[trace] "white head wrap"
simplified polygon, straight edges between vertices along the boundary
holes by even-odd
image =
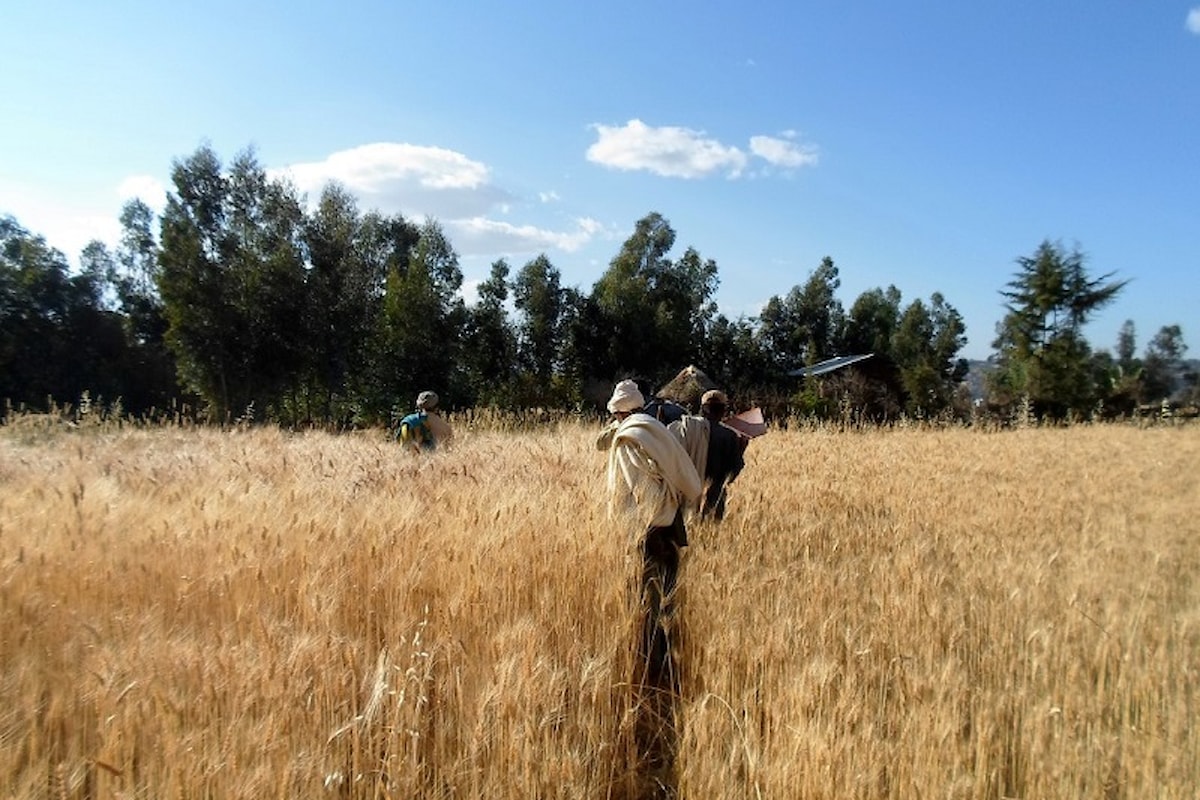
[[[646,402],[635,381],[627,379],[620,382],[616,385],[612,396],[608,402],[607,407],[611,413],[628,412],[642,408]]]

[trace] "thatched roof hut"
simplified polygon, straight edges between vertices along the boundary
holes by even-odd
[[[716,383],[709,378],[703,371],[693,365],[689,365],[682,370],[669,382],[658,390],[656,394],[661,398],[668,399],[687,407],[694,409],[698,408],[701,397],[706,391],[718,388]]]

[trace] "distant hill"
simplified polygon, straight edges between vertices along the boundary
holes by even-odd
[[[973,399],[982,399],[985,395],[985,376],[994,368],[994,364],[987,360],[972,360],[968,359],[969,370],[965,379]],[[1183,359],[1179,374],[1180,384],[1177,394],[1182,395],[1186,393],[1190,376],[1200,375],[1200,359]]]
[[[994,368],[994,364],[986,360],[968,360],[968,371],[965,381],[969,388],[972,399],[978,400],[983,398],[985,394],[985,375]]]

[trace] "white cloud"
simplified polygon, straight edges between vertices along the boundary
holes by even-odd
[[[1196,7],[1189,11],[1186,21],[1186,27],[1191,33],[1200,35],[1200,7]]]
[[[634,118],[621,128],[597,124],[591,126],[598,132],[598,140],[588,148],[586,155],[589,161],[620,170],[644,170],[666,177],[699,178],[720,172],[736,178],[745,166],[748,157],[741,150],[708,137],[703,132],[680,127],[651,127]]]
[[[69,195],[70,199],[49,195],[39,188],[0,181],[0,214],[12,215],[20,225],[32,235],[42,236],[50,247],[58,249],[70,263],[76,263],[84,247],[93,240],[98,240],[110,247],[114,247],[120,235],[119,208],[105,200],[103,196],[93,196],[81,191]]]
[[[464,255],[487,255],[491,256],[531,254],[552,250],[559,250],[570,253],[578,251],[604,231],[603,225],[594,219],[582,218],[574,220],[574,230],[554,231],[530,225],[517,225],[480,216],[472,218],[448,221],[445,226],[459,252]]]
[[[314,203],[324,187],[334,180],[358,198],[362,207],[388,213],[400,213],[409,218],[434,217],[443,226],[460,255],[492,258],[557,250],[573,253],[583,247],[602,229],[598,222],[588,219],[576,220],[570,230],[557,231],[495,219],[522,207],[508,192],[492,183],[488,166],[450,149],[386,142],[365,145],[333,153],[321,161],[297,164],[270,171],[273,176],[289,178]],[[556,192],[541,192],[536,199],[542,204],[558,201]]]
[[[368,207],[387,213],[400,213],[410,217],[430,216],[440,219],[454,219],[480,215],[504,205],[511,199],[508,194],[491,183],[488,166],[449,149],[381,141],[333,153],[322,161],[297,164],[271,171],[272,175],[288,177],[314,201],[324,187],[332,181],[342,184]]]
[[[793,134],[783,138],[764,136],[752,136],[750,142],[750,149],[753,154],[774,166],[786,168],[796,168],[814,165],[818,162],[816,147],[798,144],[790,139],[794,138]]]
[[[726,145],[695,130],[672,126],[653,128],[634,118],[621,128],[596,124],[592,126],[598,133],[598,139],[587,151],[588,161],[623,170],[645,170],[664,177],[699,178],[722,172],[730,178],[742,177],[750,156],[739,147]],[[763,160],[771,167],[790,169],[815,165],[819,159],[816,146],[796,142],[796,131],[788,130],[777,136],[756,135],[750,138],[749,154]]]
[[[166,190],[162,183],[154,177],[145,175],[137,175],[128,177],[121,182],[117,188],[117,194],[123,203],[135,198],[139,199],[157,213],[161,213],[166,204]]]

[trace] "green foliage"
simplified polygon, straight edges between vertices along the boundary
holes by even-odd
[[[558,355],[563,349],[563,335],[564,298],[560,273],[544,254],[526,264],[517,275],[513,285],[515,307],[519,313],[518,334],[518,360],[526,390],[521,393],[520,404],[528,406],[551,404],[550,388],[558,363]]]
[[[803,286],[794,286],[785,297],[774,296],[769,299],[760,315],[760,339],[775,369],[780,373],[842,354],[844,340],[845,318],[843,308],[836,295],[840,282],[838,269],[831,258],[825,257]]]
[[[226,419],[252,405],[261,409],[279,408],[280,398],[298,390],[305,342],[297,322],[305,317],[305,264],[302,242],[304,216],[293,187],[269,179],[251,151],[237,156],[227,175],[212,149],[202,146],[189,158],[175,163],[172,175],[175,192],[169,195],[163,218],[158,288],[169,325],[165,338],[177,358],[182,379],[208,403],[218,419]]]
[[[1187,350],[1181,327],[1177,324],[1163,326],[1147,345],[1142,358],[1136,358],[1136,332],[1133,321],[1126,320],[1119,332],[1115,359],[1105,351],[1092,356],[1096,383],[1103,397],[1102,406],[1106,414],[1133,414],[1148,406],[1160,407],[1165,403],[1192,404],[1196,402],[1196,373],[1189,369],[1183,358]]]
[[[609,390],[606,377],[612,369],[610,344],[614,335],[613,322],[603,311],[594,296],[573,287],[564,290],[564,310],[562,324],[564,335],[564,350],[561,361],[563,369],[558,379],[570,387],[569,391],[560,393],[570,398],[569,402],[573,406],[583,403],[590,387],[600,386],[599,393]],[[603,399],[596,395],[593,400],[598,401]]]
[[[1146,347],[1143,363],[1141,381],[1141,400],[1151,403],[1170,400],[1183,385],[1183,357],[1187,349],[1183,341],[1181,326],[1176,324],[1162,327]]]
[[[132,343],[127,336],[121,315],[109,306],[107,276],[109,259],[103,248],[89,247],[84,270],[73,276],[63,254],[20,226],[11,216],[0,217],[0,397],[15,404],[42,409],[56,398],[77,398],[90,389],[94,395],[116,401],[135,377]]]
[[[468,311],[464,336],[464,364],[468,377],[469,396],[465,398],[469,404],[502,407],[514,402],[514,382],[512,367],[517,358],[517,340],[505,306],[509,294],[508,279],[510,268],[504,259],[493,262],[489,278],[478,286],[478,303]]]
[[[464,306],[458,255],[436,220],[415,225],[401,216],[359,211],[352,194],[337,184],[327,186],[309,211],[291,184],[271,178],[249,150],[225,166],[208,146],[172,164],[173,189],[159,220],[142,201],[129,202],[121,211],[122,234],[114,253],[98,242],[88,244],[73,275],[63,256],[8,218],[0,218],[0,397],[32,405],[51,397],[120,397],[126,409],[166,408],[185,389],[200,395],[211,419],[375,425],[410,407],[419,390],[434,388],[448,407],[478,405],[584,409],[601,403],[615,378],[634,375],[660,386],[684,366],[695,363],[742,402],[758,402],[785,414],[884,420],[902,412],[929,417],[964,409],[963,318],[939,293],[903,306],[896,286],[864,291],[846,313],[837,295],[842,280],[832,258],[825,257],[802,283],[768,300],[758,317],[730,319],[716,313],[717,264],[690,247],[673,259],[676,232],[658,212],[641,218],[590,292],[562,285],[561,271],[542,253],[512,276],[505,260],[495,262],[473,308]],[[1088,276],[1080,253],[1045,241],[1031,257],[1018,259],[1018,272],[1003,292],[1007,314],[997,333],[989,390],[993,404],[1054,416],[1123,412],[1144,402],[1198,394],[1195,370],[1188,371],[1180,326],[1164,326],[1138,359],[1132,322],[1122,328],[1115,356],[1092,352],[1081,330],[1092,313],[1115,299],[1125,282]],[[800,366],[851,353],[873,353],[873,358],[828,377],[800,381],[787,373]]]
[[[467,392],[467,376],[457,370],[461,333],[467,316],[465,306],[458,295],[462,280],[458,257],[438,224],[428,219],[421,227],[419,237],[405,266],[392,266],[386,281],[382,318],[375,341],[374,358],[375,393],[369,405],[371,416],[380,418],[399,399],[406,406],[425,388],[439,387],[443,405],[455,405],[457,396]]]
[[[1018,272],[1001,293],[1007,300],[1007,313],[999,326],[994,344],[998,351],[996,368],[990,375],[989,388],[993,402],[1002,407],[1011,407],[1026,397],[1037,414],[1061,419],[1070,414],[1087,415],[1102,401],[1103,393],[1090,366],[1092,351],[1081,330],[1090,315],[1112,302],[1127,282],[1110,280],[1112,273],[1093,279],[1087,275],[1084,256],[1078,250],[1066,251],[1061,245],[1044,241],[1032,256],[1017,259]]]
[[[591,375],[604,378],[633,374],[663,378],[695,360],[700,351],[699,342],[716,311],[711,299],[718,283],[716,262],[703,259],[690,247],[677,262],[667,257],[675,242],[675,232],[660,214],[652,213],[637,222],[635,230],[593,288],[596,309],[602,318],[599,328],[608,337],[607,346],[598,356]]]
[[[791,401],[803,414],[832,414],[848,407],[867,418],[884,419],[893,416],[902,408],[910,414],[937,415],[952,406],[967,370],[966,362],[956,357],[966,340],[962,316],[936,292],[928,304],[917,299],[901,312],[901,292],[895,287],[867,290],[856,299],[847,316],[835,293],[841,282],[836,265],[827,256],[802,286],[796,286],[784,297],[771,297],[761,315],[758,336],[767,360],[776,374],[840,355],[872,353],[873,358],[849,371],[825,377],[806,379],[804,389]]]
[[[768,355],[758,340],[753,322],[744,318],[730,321],[723,315],[718,315],[709,328],[698,362],[707,366],[709,376],[725,387],[732,395],[747,398],[762,393],[770,387],[781,384],[774,370]]]
[[[306,286],[307,298],[304,329],[307,350],[302,411],[297,409],[297,417],[337,421],[342,424],[386,416],[393,399],[379,388],[376,372],[384,360],[379,356],[378,331],[382,325],[386,282],[390,271],[402,269],[420,237],[419,229],[401,217],[386,217],[374,212],[362,216],[353,197],[341,185],[333,184],[324,188],[315,209],[307,218],[303,233],[309,261]]]
[[[1135,327],[1132,320],[1125,320],[1119,332],[1118,341],[1116,349],[1117,363],[1122,369],[1129,371],[1135,367],[1136,337]]]
[[[832,393],[824,391],[828,382],[815,380],[804,382],[801,389],[791,397],[791,410],[793,414],[802,417],[813,417],[823,419],[827,419],[835,416],[838,405],[837,399]]]
[[[920,300],[914,300],[906,309],[893,336],[891,354],[899,370],[905,397],[905,410],[911,414],[937,415],[950,406],[957,386],[966,377],[967,367],[965,360],[955,358],[965,341],[965,326],[958,311],[945,302],[941,294],[934,292],[928,307]]]
[[[893,284],[885,290],[877,288],[865,291],[854,302],[846,319],[845,348],[848,353],[873,353],[879,355],[889,354],[892,349],[892,340],[899,325],[901,293]]]

